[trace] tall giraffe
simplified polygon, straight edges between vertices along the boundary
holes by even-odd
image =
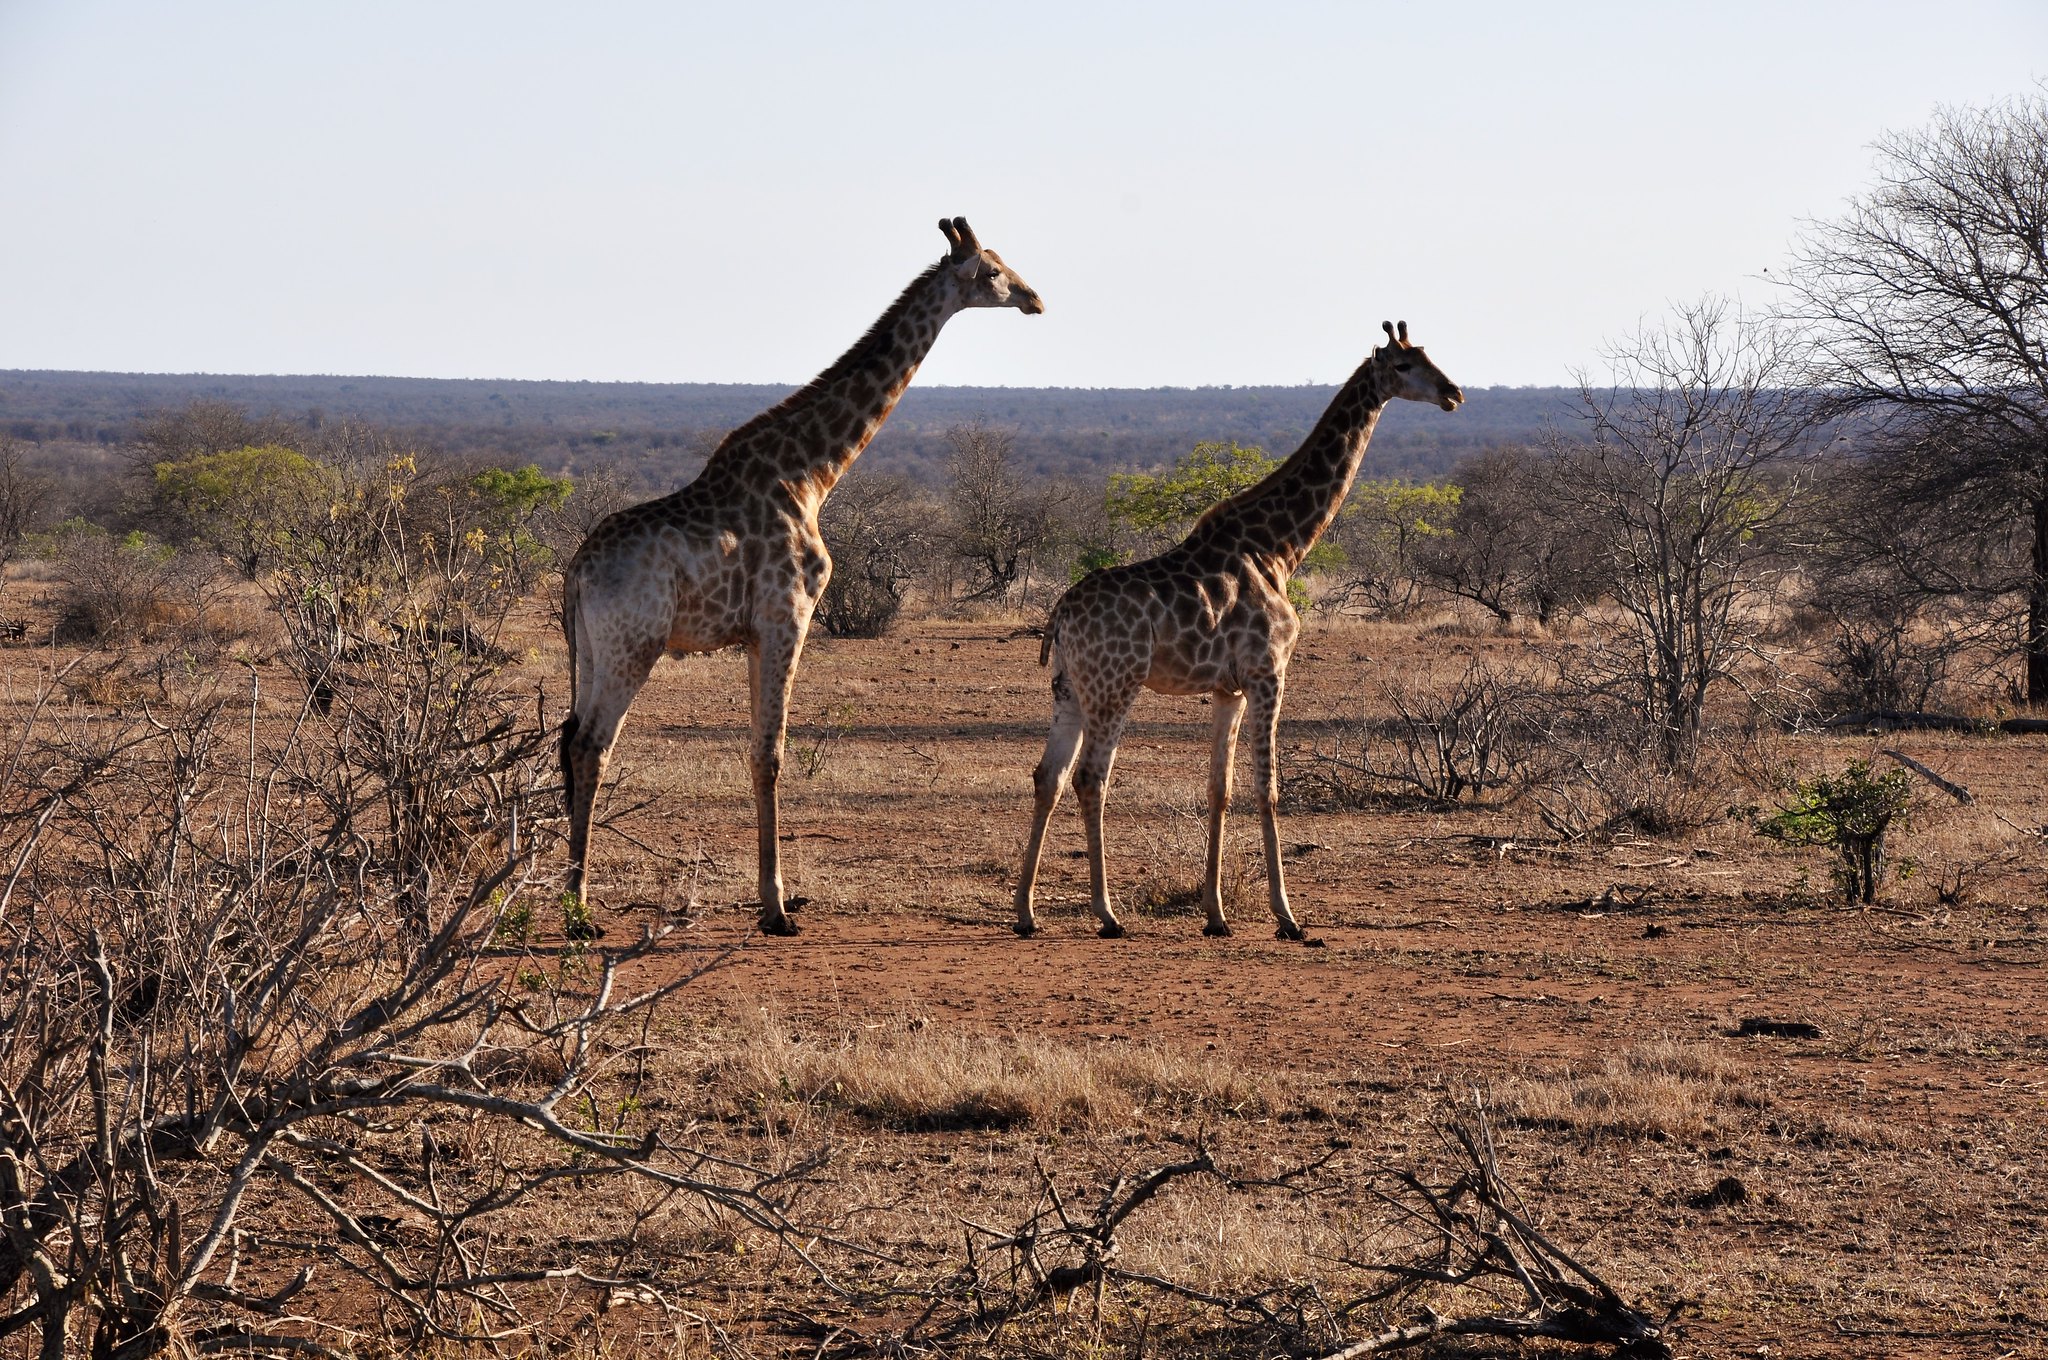
[[[1141,688],[1177,695],[1214,695],[1203,934],[1229,936],[1220,894],[1222,839],[1237,731],[1249,706],[1271,907],[1280,939],[1304,938],[1286,900],[1279,849],[1274,748],[1287,667],[1299,634],[1299,618],[1285,595],[1289,578],[1340,511],[1381,412],[1393,397],[1432,402],[1450,412],[1464,400],[1461,390],[1407,340],[1406,322],[1382,324],[1388,336],[1345,384],[1300,448],[1261,482],[1209,509],[1182,543],[1148,560],[1094,572],[1069,590],[1051,612],[1039,661],[1053,660],[1054,715],[1044,755],[1034,773],[1035,809],[1015,901],[1017,934],[1034,933],[1033,893],[1047,824],[1070,773],[1083,810],[1090,862],[1092,906],[1106,939],[1124,935],[1108,897],[1101,809],[1118,741]]]
[[[816,520],[823,500],[882,426],[951,315],[971,307],[1014,307],[1032,316],[1045,310],[1039,295],[976,238],[964,217],[940,221],[950,251],[909,285],[866,334],[812,382],[726,436],[695,480],[674,494],[613,514],[593,529],[565,570],[563,618],[572,664],[572,711],[562,727],[561,756],[569,819],[570,893],[582,898],[594,799],[627,709],[660,656],[746,647],[752,709],[751,772],[757,810],[758,882],[763,931],[793,935],[778,867],[777,792],[793,673],[832,565]]]

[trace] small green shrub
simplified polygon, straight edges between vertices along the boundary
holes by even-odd
[[[1912,788],[1903,769],[1874,777],[1869,761],[1856,759],[1840,775],[1822,775],[1794,785],[1790,804],[1757,821],[1756,833],[1789,845],[1833,848],[1838,855],[1835,879],[1848,902],[1873,903],[1885,867],[1886,839],[1891,828],[1906,826]]]

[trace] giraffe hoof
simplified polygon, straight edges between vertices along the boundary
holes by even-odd
[[[764,935],[786,937],[790,937],[799,934],[798,925],[785,914],[777,917],[764,917],[760,922],[760,929]]]
[[[1126,937],[1126,931],[1121,925],[1113,922],[1103,925],[1098,932],[1099,937],[1105,939],[1120,939]]]
[[[1297,923],[1288,922],[1277,926],[1275,933],[1275,938],[1282,941],[1301,942],[1306,940],[1305,933]]]
[[[1012,931],[1021,938],[1031,938],[1036,932],[1037,928],[1035,923],[1019,921],[1012,923]]]
[[[1213,921],[1205,924],[1202,934],[1208,937],[1230,937],[1233,933],[1231,927],[1224,921]]]

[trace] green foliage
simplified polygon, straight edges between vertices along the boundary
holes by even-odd
[[[583,898],[576,894],[565,892],[559,898],[563,936],[573,944],[580,944],[597,938],[600,933],[596,925],[590,906]]]
[[[1362,481],[1355,484],[1343,513],[1348,517],[1385,527],[1389,533],[1412,539],[1444,537],[1451,533],[1449,526],[1462,502],[1463,488],[1452,483],[1417,483],[1396,479]]]
[[[1203,513],[1224,499],[1256,485],[1280,465],[1258,446],[1242,446],[1233,441],[1204,441],[1163,473],[1111,473],[1104,503],[1111,523],[1147,538],[1176,539],[1184,536]]]
[[[1855,760],[1839,775],[1823,775],[1794,785],[1790,804],[1757,821],[1757,834],[1789,845],[1835,849],[1840,860],[1835,878],[1848,901],[1872,903],[1885,866],[1885,839],[1890,829],[1905,826],[1912,788],[1903,769],[1874,777],[1868,760]]]
[[[498,945],[525,944],[531,939],[534,926],[534,910],[530,899],[516,898],[508,902],[502,890],[495,890],[485,905],[499,912],[493,931],[493,943]]]
[[[153,495],[158,508],[177,522],[188,537],[227,556],[251,580],[276,560],[298,530],[324,506],[339,485],[335,473],[294,450],[278,445],[261,445],[195,455],[154,465]]]
[[[1089,544],[1083,546],[1076,555],[1070,573],[1070,580],[1077,582],[1091,572],[1118,565],[1124,558],[1114,548],[1103,544]]]
[[[1402,616],[1420,604],[1422,571],[1420,554],[1425,544],[1452,536],[1449,526],[1463,499],[1462,487],[1446,483],[1416,483],[1399,479],[1365,480],[1355,485],[1326,544],[1341,556],[1324,570],[1342,569],[1342,596],[1348,603],[1361,604],[1370,612],[1388,616]]]
[[[570,477],[549,477],[535,465],[530,464],[520,469],[488,468],[472,479],[472,486],[487,508],[487,514],[505,524],[522,524],[538,514],[559,507],[574,491]]]
[[[537,532],[537,521],[561,507],[574,491],[570,477],[550,477],[533,464],[518,469],[488,468],[474,476],[468,486],[471,502],[459,516],[469,521],[469,545],[489,562],[496,576],[522,595],[534,587],[541,575],[556,565],[556,553]]]

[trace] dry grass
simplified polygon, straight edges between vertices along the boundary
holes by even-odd
[[[1171,1126],[1299,1112],[1313,1105],[1308,1093],[1285,1073],[1251,1071],[1216,1056],[1151,1042],[1077,1044],[1033,1034],[992,1035],[941,1026],[921,1017],[821,1025],[800,1023],[770,1009],[739,1013],[697,1032],[689,1065],[713,1108],[730,1115],[778,1116],[785,1122],[825,1112],[841,1112],[899,1132],[1021,1128],[1068,1133]]]
[[[1510,1173],[1559,1240],[1641,1295],[1699,1300],[1689,1352],[1898,1354],[1960,1348],[2048,1325],[2038,1263],[2048,1256],[2038,995],[2048,940],[2039,742],[1930,734],[1783,737],[1760,761],[1827,769],[1893,744],[1975,791],[1974,809],[1929,799],[1894,848],[1923,867],[1868,914],[1792,899],[1786,888],[1807,861],[1722,818],[1688,834],[1561,848],[1527,811],[1371,809],[1286,817],[1291,895],[1324,951],[1283,950],[1267,938],[1256,824],[1239,800],[1225,857],[1225,898],[1240,937],[1206,942],[1196,932],[1209,711],[1186,700],[1144,699],[1119,759],[1109,816],[1112,886],[1126,912],[1174,916],[1115,946],[1094,940],[1071,800],[1047,852],[1048,931],[1027,947],[1003,930],[1046,710],[1035,640],[1003,640],[996,622],[916,624],[876,644],[818,640],[799,675],[784,796],[785,874],[813,902],[800,940],[762,943],[663,1017],[642,1112],[609,1090],[590,1115],[767,1167],[829,1157],[805,1182],[805,1214],[906,1265],[846,1266],[857,1282],[910,1287],[956,1268],[963,1219],[1015,1225],[1041,1202],[1043,1170],[1084,1209],[1115,1179],[1186,1154],[1174,1139],[1206,1134],[1231,1164],[1256,1169],[1312,1158],[1340,1138],[1354,1172],[1429,1156],[1431,1121],[1471,1084],[1493,1093]],[[813,1356],[826,1334],[777,1330],[805,1308],[872,1341],[899,1319],[845,1316],[773,1240],[688,1196],[614,1202],[564,1186],[504,1250],[539,1264],[562,1242],[600,1243],[622,1273],[646,1271],[702,1324],[568,1290],[549,1354]],[[655,799],[598,842],[597,892],[608,905],[655,902],[708,933],[745,930],[753,889],[743,656],[664,661],[629,723],[614,807]],[[1355,1284],[1342,1262],[1386,1255],[1369,1202],[1316,1202],[1189,1181],[1148,1206],[1124,1231],[1122,1264],[1223,1292],[1283,1278]],[[1380,676],[1420,671],[1464,637],[1422,622],[1312,625],[1294,672],[1282,734],[1283,762],[1376,700]],[[991,1344],[1011,1355],[1211,1354],[1252,1342],[1113,1291],[1099,1336],[1086,1304]],[[1804,1043],[1720,1037],[1737,1015],[1814,1019],[1827,1037]],[[558,703],[561,657],[553,624],[534,622],[527,674]],[[1696,1206],[1724,1175],[1750,1187],[1745,1203]],[[1518,654],[1526,641],[1471,630],[1471,651]],[[487,1156],[467,1126],[436,1129],[443,1148]],[[605,914],[612,941],[635,936],[646,913]],[[416,1129],[391,1129],[393,1160],[417,1145]]]
[[[1566,1067],[1554,1076],[1516,1076],[1496,1086],[1496,1100],[1504,1115],[1527,1127],[1658,1140],[1715,1138],[1773,1105],[1770,1094],[1753,1069],[1722,1045],[1660,1040],[1601,1057],[1592,1067]]]

